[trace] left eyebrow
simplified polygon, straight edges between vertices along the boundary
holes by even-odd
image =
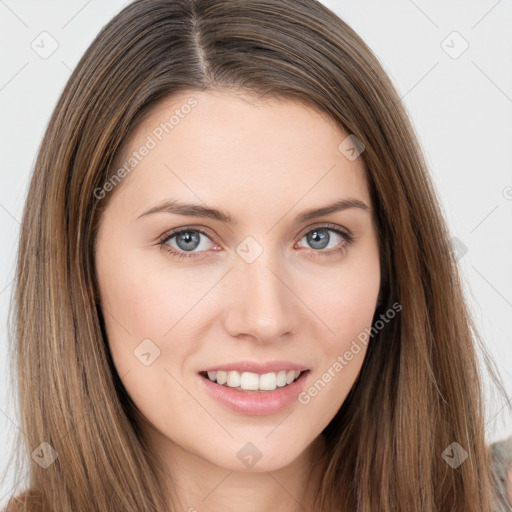
[[[146,211],[137,217],[136,220],[144,216],[156,213],[167,213],[195,217],[207,218],[229,224],[237,224],[238,220],[225,211],[218,209],[206,207],[199,204],[186,203],[175,200],[167,200],[167,201]],[[295,219],[294,223],[302,223],[312,219],[340,211],[353,208],[359,209],[363,211],[370,212],[370,207],[364,202],[358,199],[352,198],[340,200],[330,205],[319,208],[311,209],[300,214]]]
[[[322,216],[352,208],[360,209],[369,213],[371,210],[369,206],[364,202],[358,199],[350,198],[338,201],[330,205],[323,207],[309,210],[298,215],[295,220],[295,223],[301,223]]]

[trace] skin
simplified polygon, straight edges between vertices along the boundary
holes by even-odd
[[[217,90],[183,93],[161,102],[128,138],[118,164],[143,145],[154,129],[192,96],[199,103],[109,194],[107,207],[100,221],[95,257],[102,308],[114,364],[138,410],[141,431],[163,472],[160,477],[164,486],[174,482],[181,510],[234,511],[242,507],[245,512],[311,510],[312,493],[322,474],[313,465],[325,448],[320,434],[342,405],[360,370],[366,346],[305,405],[296,401],[279,413],[260,416],[239,414],[226,408],[203,390],[197,372],[217,364],[246,360],[288,360],[311,368],[304,390],[317,381],[350,346],[359,333],[371,326],[380,284],[379,253],[375,223],[371,212],[353,207],[295,225],[297,214],[347,198],[357,198],[372,208],[362,157],[351,161],[337,148],[347,136],[324,113],[290,100],[260,101],[250,95]],[[224,210],[239,220],[232,226],[216,220],[164,212],[137,217],[170,197]],[[173,228],[206,228],[208,236],[199,234],[201,243],[189,249],[198,258],[176,259],[157,242]],[[343,246],[344,238],[330,230],[328,246],[320,249],[305,235],[328,222],[351,232],[354,241],[337,254],[332,251]],[[133,353],[143,339],[151,339],[161,354],[146,367]],[[248,264],[235,250],[250,235],[264,250],[254,262]],[[236,453],[249,441],[263,454],[252,468],[244,467]],[[165,245],[186,253],[175,237]]]

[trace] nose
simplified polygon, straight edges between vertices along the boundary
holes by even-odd
[[[230,276],[229,291],[230,299],[226,307],[225,322],[225,329],[231,336],[239,338],[248,338],[261,342],[273,342],[278,341],[286,335],[291,333],[293,328],[297,326],[298,315],[297,308],[301,301],[297,299],[293,292],[293,283],[290,283],[290,273],[283,270],[282,266],[276,264],[274,259],[272,265],[264,253],[256,261],[249,263],[239,260]]]

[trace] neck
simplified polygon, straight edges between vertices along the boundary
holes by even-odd
[[[167,449],[163,450],[159,445],[158,460],[162,462],[161,482],[171,501],[180,510],[190,512],[212,512],[220,510],[227,512],[237,512],[242,509],[246,512],[258,512],[270,510],[274,512],[309,512],[314,510],[314,496],[322,479],[325,450],[325,439],[320,435],[294,460],[284,467],[271,471],[232,471],[213,464],[204,458],[194,454],[167,440]]]

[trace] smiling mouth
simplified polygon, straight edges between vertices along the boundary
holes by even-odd
[[[203,371],[198,374],[210,382],[222,387],[244,392],[265,393],[278,389],[285,388],[299,379],[304,374],[309,372],[309,370],[299,371],[292,370],[288,371],[283,370],[278,372],[271,372],[264,374],[258,374],[250,372],[224,371],[211,371],[209,372]]]

